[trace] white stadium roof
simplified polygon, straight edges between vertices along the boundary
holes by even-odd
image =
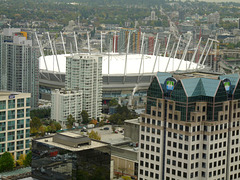
[[[185,60],[177,59],[170,58],[168,57],[158,56],[156,61],[156,56],[150,55],[144,55],[143,59],[141,54],[128,54],[127,57],[126,74],[140,74],[146,74],[158,72],[158,71],[163,72],[170,72],[178,70],[196,69],[197,65],[196,63],[191,63],[190,68],[189,67],[190,62]],[[103,75],[123,75],[124,73],[126,58],[126,54],[120,54],[112,53],[110,54],[102,54],[103,58],[102,67],[102,71]],[[57,59],[55,55],[49,55],[45,57],[46,65],[42,56],[39,59],[40,66],[40,70],[45,71],[55,72],[66,73],[66,57],[72,55],[68,54],[64,54],[60,55],[57,55]],[[180,62],[181,62],[180,68],[178,69]],[[141,71],[139,70],[141,65]],[[140,64],[142,60],[142,65]],[[166,71],[167,65],[168,67]],[[88,54],[83,54],[86,55]]]

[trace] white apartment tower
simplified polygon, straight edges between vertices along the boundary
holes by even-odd
[[[139,167],[138,176],[139,180],[148,180],[152,179],[165,180],[188,180],[192,179],[197,180],[227,180],[240,179],[240,158],[239,154],[240,148],[240,86],[239,75],[234,74],[215,77],[215,79],[201,78],[190,78],[177,80],[167,73],[158,73],[151,83],[147,92],[147,102],[145,114],[141,115],[139,146]]]
[[[82,109],[87,111],[90,118],[97,118],[100,116],[102,108],[102,57],[97,55],[87,55],[75,54],[77,55],[70,56],[66,58],[66,72],[65,87],[68,89],[77,89],[82,90]]]
[[[0,94],[0,155],[7,151],[14,154],[15,159],[18,159],[21,154],[26,154],[30,151],[30,112],[31,93],[16,93],[5,91],[1,91]]]
[[[67,119],[67,117],[71,114],[76,121],[77,121],[81,120],[82,104],[82,91],[80,90],[70,90],[60,89],[62,90],[57,89],[53,91],[52,90],[51,99],[52,104],[51,107],[51,119],[55,120],[61,124],[62,126],[66,125]]]
[[[3,90],[18,92],[27,93],[31,93],[31,107],[38,107],[39,87],[39,63],[38,59],[39,55],[39,51],[38,47],[32,45],[32,41],[30,38],[32,34],[25,32],[18,28],[5,28],[0,35],[0,89]]]

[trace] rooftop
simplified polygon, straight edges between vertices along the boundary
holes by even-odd
[[[85,144],[81,145],[82,141],[82,138],[84,138],[84,143],[86,139],[86,138],[89,139],[89,138],[85,136],[80,134],[69,132],[62,132],[64,133],[59,133],[54,135],[50,137],[43,138],[35,140],[35,141],[60,148],[75,152],[77,151],[81,151],[89,149],[97,148],[107,146],[109,145],[106,143],[101,142],[93,140],[92,139],[90,144],[83,143]],[[78,143],[78,146],[74,147],[70,145],[66,145],[67,143],[66,144],[67,140],[70,144],[73,143]],[[54,139],[59,138],[62,142],[60,143]]]

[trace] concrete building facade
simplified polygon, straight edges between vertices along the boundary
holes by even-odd
[[[38,47],[34,47],[32,44],[32,40],[28,40],[28,36],[27,32],[24,32],[17,28],[12,28],[8,29],[4,29],[2,34],[0,36],[0,88],[3,90],[14,91],[18,92],[31,93],[32,98],[31,99],[31,107],[38,107],[39,87],[39,63],[38,59],[39,55],[39,51]]]
[[[73,56],[67,57],[66,64],[66,72],[65,87],[68,89],[77,89],[82,90],[82,110],[86,110],[87,111],[90,118],[96,118],[100,117],[102,108],[102,58],[101,56],[93,55],[86,55],[78,54]]]
[[[21,154],[27,154],[30,149],[30,101],[31,97],[30,93],[16,93],[5,91],[1,91],[0,94],[0,155],[7,151],[14,154],[15,159],[18,159]]]
[[[61,124],[62,126],[65,125],[66,125],[67,119],[69,115],[72,115],[73,117],[77,121],[81,120],[82,104],[82,91],[80,90],[72,90],[60,89],[62,90],[57,89],[54,91],[52,91],[51,98],[51,119],[55,120]]]
[[[141,115],[139,146],[140,150],[139,155],[139,169],[138,176],[140,180],[147,179],[163,179],[167,180],[180,179],[210,180],[214,179],[227,180],[240,178],[240,167],[239,154],[240,146],[239,142],[240,120],[240,90],[239,75],[234,74],[221,76],[210,79],[208,78],[189,78],[176,80],[171,74],[162,73],[158,73],[151,83],[147,92],[147,98],[146,113]]]

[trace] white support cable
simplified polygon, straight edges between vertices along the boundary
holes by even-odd
[[[155,60],[152,71],[153,74],[154,72],[154,71],[158,57],[159,57],[159,52],[161,44],[159,42],[159,45],[157,49]]]
[[[200,45],[202,38],[203,37],[201,37],[198,43],[195,51],[189,64],[188,70],[189,69],[195,58],[198,51],[198,49]]]
[[[53,56],[54,54],[54,52],[52,42],[48,31],[47,33],[48,37],[51,49],[52,53]]]
[[[153,55],[155,55],[156,48],[158,40],[158,33],[157,33],[154,46]]]
[[[128,40],[126,54],[125,61],[124,74],[124,79],[125,81],[125,77],[127,70],[127,57],[129,50],[130,36],[130,31],[128,35]]]
[[[50,45],[52,51],[52,55],[54,55],[54,50],[53,49],[52,42],[48,31],[47,33]],[[54,56],[53,57],[53,73],[54,71]]]
[[[202,59],[207,46],[209,42],[209,37],[207,41],[207,42],[203,50],[200,58],[196,67],[196,70],[198,68],[200,64]]]
[[[171,35],[170,33],[168,39],[167,44],[165,50],[164,57],[166,57],[168,46],[170,41]]]
[[[57,65],[58,69],[58,72],[60,72],[59,62],[58,61],[57,52],[55,44],[55,42],[54,40],[53,46],[55,53],[54,54],[56,58]]]
[[[140,62],[139,75],[140,76],[141,71],[144,58],[144,53],[142,53],[141,62]],[[144,51],[144,45],[143,43],[143,48],[142,48]]]
[[[76,53],[78,53],[78,49],[76,36],[75,31],[74,32],[74,38],[76,50]]]
[[[101,46],[101,50],[100,48],[101,55],[102,53],[102,30],[101,33],[101,44],[100,42]]]
[[[115,53],[116,52],[115,48],[116,50],[116,32],[115,30],[114,37],[114,48],[113,52]]]
[[[90,42],[89,37],[89,32],[87,32],[87,36],[88,48],[88,53],[91,54]]]
[[[174,62],[178,51],[181,40],[182,36],[180,36],[178,42],[174,56],[173,60],[172,64],[173,62],[172,67],[172,71],[174,71]]]
[[[165,73],[167,71],[171,57],[173,53],[176,43],[174,43],[171,50],[168,60],[167,65],[165,69]]]
[[[177,70],[179,70],[182,62],[185,58],[188,50],[188,48],[190,44],[192,37],[192,35],[189,39],[189,40],[187,44],[183,53],[183,55],[180,62],[178,67]]]
[[[48,68],[46,62],[45,56],[43,51],[42,46],[39,40],[36,32],[35,33],[36,39],[38,44],[41,56],[43,57],[45,66],[47,71],[48,71]]]
[[[201,65],[202,68],[206,60],[212,46],[213,42],[212,39],[208,49],[207,54],[206,54],[202,64]]]
[[[64,41],[62,32],[60,32],[62,42],[65,55],[66,55],[66,53],[65,42]]]
[[[144,53],[143,52],[144,46],[144,42],[145,34],[144,32],[142,36],[141,49],[140,54]]]

